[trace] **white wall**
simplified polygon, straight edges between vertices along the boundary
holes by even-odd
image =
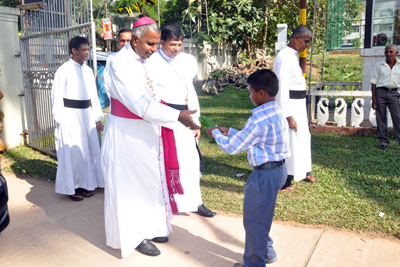
[[[220,45],[218,44],[214,44],[212,45],[205,43],[202,51],[197,54],[199,48],[192,46],[192,51],[190,51],[190,46],[189,39],[183,39],[183,47],[182,51],[186,53],[191,53],[197,57],[198,63],[198,67],[197,80],[203,80],[207,79],[210,72],[216,69],[231,67],[237,62],[237,58],[238,50],[233,46],[229,44]],[[200,62],[199,58],[201,54],[206,54],[205,58]]]
[[[8,149],[16,146],[21,143],[21,139],[20,135],[25,129],[24,99],[18,96],[23,90],[22,70],[20,54],[20,49],[18,33],[17,20],[20,13],[18,9],[0,6],[0,68],[1,72],[0,77],[0,90],[3,92],[4,96],[2,100],[0,100],[0,109],[4,112],[5,116],[3,120],[4,129],[2,133],[2,139]]]

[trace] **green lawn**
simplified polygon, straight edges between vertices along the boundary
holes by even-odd
[[[395,139],[385,151],[377,149],[378,142],[375,136],[343,136],[336,134],[312,134],[313,175],[319,180],[313,184],[301,182],[295,184],[297,190],[290,192],[281,192],[278,197],[275,215],[275,219],[310,224],[319,224],[365,232],[379,232],[394,236],[400,237],[400,183],[399,168],[400,148]],[[207,207],[230,214],[242,215],[243,189],[247,178],[252,171],[247,161],[247,152],[232,156],[226,154],[220,150],[213,139],[208,138],[203,130],[200,140],[200,148],[204,157],[206,169],[201,180],[203,199]],[[217,96],[208,96],[199,91],[199,97],[203,115],[205,115],[218,125],[231,126],[240,129],[251,114],[252,104],[247,91],[237,91],[233,89],[226,89]],[[3,153],[3,163],[5,171],[54,179],[56,172],[56,161],[52,158],[27,147],[22,146]],[[381,212],[385,213],[383,217],[377,216]],[[236,174],[246,174],[238,178]]]

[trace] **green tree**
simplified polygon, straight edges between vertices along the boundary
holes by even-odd
[[[361,39],[359,38],[355,38],[351,40],[351,42],[353,46],[353,47],[358,48],[362,47],[361,46]]]

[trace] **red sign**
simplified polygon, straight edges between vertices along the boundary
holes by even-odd
[[[110,18],[104,18],[106,19],[102,19],[103,28],[104,40],[112,39],[113,38],[112,31],[111,22]]]

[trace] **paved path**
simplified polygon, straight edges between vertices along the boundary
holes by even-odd
[[[173,220],[173,232],[168,243],[157,245],[163,254],[157,257],[147,257],[135,251],[126,258],[121,258],[119,250],[112,249],[105,244],[103,209],[103,190],[96,190],[94,197],[88,198],[81,202],[72,202],[68,197],[55,194],[53,181],[40,180],[35,178],[19,178],[6,174],[10,196],[9,206],[11,223],[0,235],[0,266],[4,267],[45,266],[136,266],[145,267],[149,266],[178,267],[197,266],[230,267],[236,262],[241,262],[244,245],[244,231],[241,218],[226,217],[220,215],[208,220],[192,213],[177,215]],[[274,222],[271,234],[275,242],[274,246],[277,252],[279,261],[269,266],[278,267],[319,267],[323,266],[334,267],[352,267],[369,266],[400,267],[400,242],[377,238],[368,238],[355,234],[331,230],[323,230],[316,228],[299,228]]]

